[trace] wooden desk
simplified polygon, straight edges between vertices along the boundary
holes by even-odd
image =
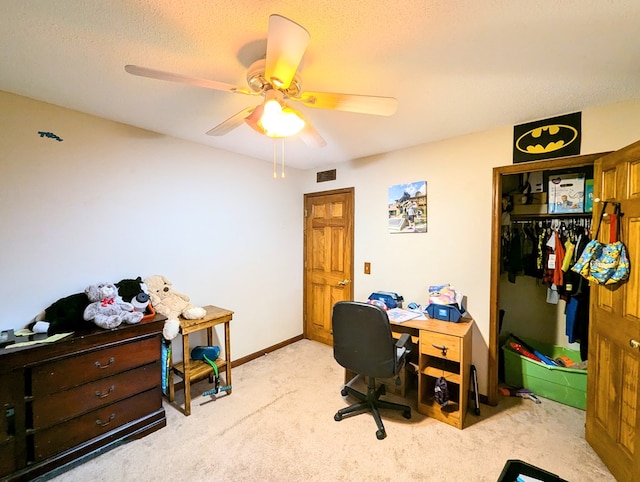
[[[203,361],[190,359],[189,334],[206,329],[207,333],[207,346],[213,346],[213,327],[224,322],[224,358],[218,358],[215,362],[219,371],[224,369],[226,377],[225,384],[231,386],[230,324],[233,315],[233,311],[209,305],[204,307],[206,314],[202,319],[188,320],[181,317],[179,319],[183,345],[183,361],[171,366],[168,384],[170,403],[175,400],[175,389],[173,379],[173,374],[178,375],[184,382],[185,405],[184,412],[187,417],[191,412],[191,392],[190,387],[192,383],[208,376],[210,382],[213,382],[214,371],[210,365]],[[226,394],[232,394],[230,389]]]
[[[390,321],[393,337],[397,339],[404,333],[408,333],[418,352],[418,386],[417,407],[419,412],[462,429],[468,407],[468,396],[470,380],[472,328],[474,323],[473,319],[464,319],[456,323],[427,318],[419,320],[415,319],[400,323]],[[441,376],[445,376],[450,394],[450,403],[442,408],[434,399],[435,381]],[[346,369],[345,374],[345,384],[349,382],[356,374]],[[446,347],[444,356],[442,349],[437,347]]]

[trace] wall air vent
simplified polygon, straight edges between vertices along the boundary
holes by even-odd
[[[317,183],[322,182],[336,180],[336,169],[332,169],[334,170],[323,171],[321,172],[317,172]]]

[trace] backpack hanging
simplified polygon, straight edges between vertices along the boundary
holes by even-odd
[[[571,269],[590,281],[600,284],[607,285],[614,284],[626,280],[629,275],[629,263],[624,244],[618,240],[620,231],[619,219],[621,215],[619,203],[615,203],[615,212],[611,215],[610,236],[610,243],[602,244],[598,239],[600,227],[607,208],[608,202],[604,201],[594,238],[585,247],[580,257]]]

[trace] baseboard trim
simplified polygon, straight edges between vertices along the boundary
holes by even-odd
[[[266,348],[262,350],[232,361],[232,368],[237,367],[256,359],[301,340],[305,337],[301,334],[297,336],[284,341]],[[488,396],[480,393],[478,398],[480,403],[483,404],[488,405]],[[175,390],[184,390],[184,385],[183,380],[175,384]]]
[[[248,355],[244,357],[234,360],[232,360],[231,364],[232,368],[235,368],[246,363],[261,357],[267,354],[275,351],[286,346],[294,343],[303,339],[305,337],[301,334],[297,336],[284,341]],[[184,389],[184,382],[181,380],[175,384],[175,390],[179,391]]]
[[[266,348],[262,350],[232,361],[232,368],[239,366],[282,348],[286,346],[294,343],[303,339],[304,339],[303,335],[301,334],[297,336],[284,341]]]

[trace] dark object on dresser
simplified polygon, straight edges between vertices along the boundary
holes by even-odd
[[[165,426],[166,418],[162,402],[160,348],[165,317],[157,314],[153,320],[132,325],[124,325],[112,330],[104,330],[92,325],[58,342],[19,348],[0,350],[0,409],[0,480],[30,480],[61,466],[112,447],[124,441],[142,437]]]

